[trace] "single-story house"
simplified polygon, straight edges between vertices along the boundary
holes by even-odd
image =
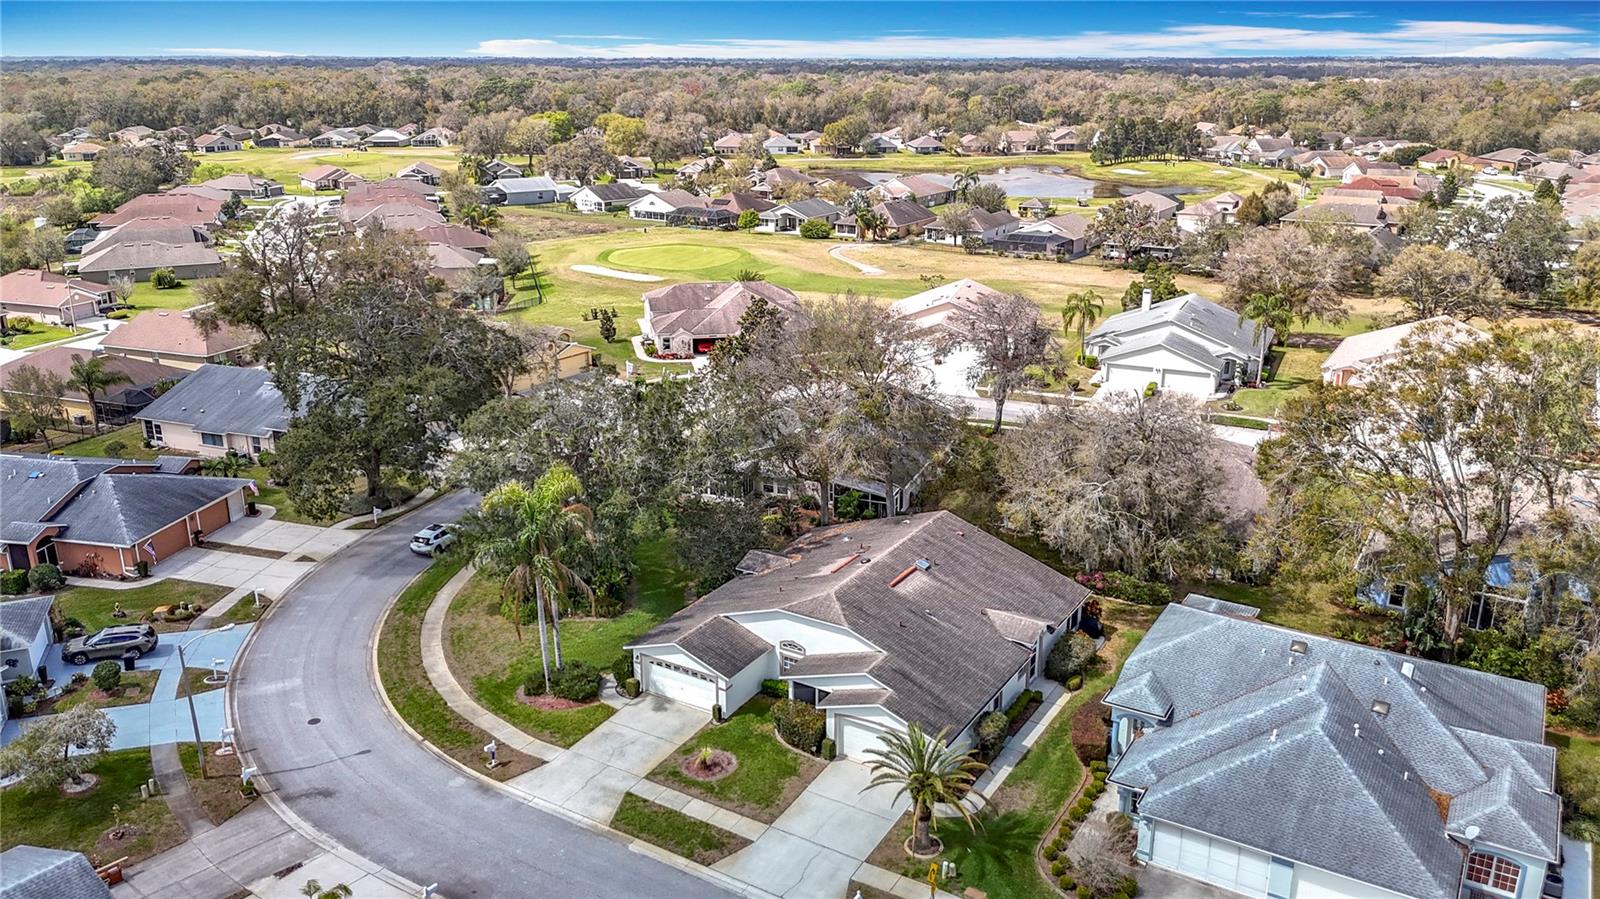
[[[21,599],[12,599],[0,603],[0,684],[4,684],[23,676],[34,676],[40,667],[48,663],[47,652],[53,640],[52,610],[55,602],[53,595]]]
[[[311,146],[321,148],[340,148],[358,145],[362,142],[362,135],[354,129],[340,128],[327,131],[311,139]]]
[[[95,143],[86,141],[80,141],[67,144],[62,149],[61,153],[63,161],[84,161],[91,162],[95,160],[99,153],[104,152],[105,147]]]
[[[1482,331],[1444,314],[1431,318],[1349,336],[1341,341],[1321,366],[1323,383],[1345,386],[1363,386],[1377,369],[1401,356],[1405,344],[1417,334],[1417,338],[1456,344],[1486,337]]]
[[[1330,225],[1366,231],[1393,230],[1398,224],[1393,215],[1395,207],[1385,203],[1365,201],[1360,198],[1329,197],[1325,194],[1309,205],[1294,210],[1282,218],[1280,222],[1292,224]]]
[[[514,178],[523,177],[524,173],[520,167],[496,158],[483,164],[479,180],[479,184],[487,184],[502,178]]]
[[[742,282],[701,282],[670,285],[644,293],[643,337],[656,344],[661,352],[686,356],[705,355],[721,339],[739,335],[742,316],[758,298],[774,306],[791,326],[796,326],[808,319],[794,292],[762,280]]]
[[[846,216],[843,209],[824,199],[818,198],[808,198],[780,204],[760,214],[761,225],[775,233],[797,233],[803,224],[814,219],[819,219],[833,223]]]
[[[799,185],[815,185],[818,179],[810,175],[792,168],[778,166],[769,170],[754,172],[751,177],[752,190],[759,195],[771,199],[777,194],[792,186]]]
[[[255,137],[255,132],[250,129],[230,124],[221,124],[211,130],[211,133],[218,134],[239,142],[250,140]]]
[[[431,225],[415,230],[414,235],[424,243],[434,243],[483,252],[488,250],[493,241],[489,235],[459,224],[448,223]]]
[[[789,137],[793,138],[806,152],[821,152],[820,144],[822,133],[812,128],[802,132],[789,133]]]
[[[410,136],[393,129],[383,129],[372,134],[366,138],[366,142],[369,146],[378,147],[402,147],[409,146],[411,142]]]
[[[264,369],[207,363],[198,367],[192,374],[135,415],[151,445],[206,456],[221,456],[230,451],[255,458],[263,451],[275,451],[277,439],[289,430],[290,413],[281,394],[273,383],[271,373]]]
[[[924,232],[925,238],[932,241],[956,244],[967,238],[977,238],[990,245],[1019,229],[1023,222],[1006,210],[991,212],[978,208],[974,208],[969,211],[969,222],[964,234],[952,235],[947,233],[942,223],[936,221],[926,226]]]
[[[1435,170],[1455,167],[1467,159],[1467,154],[1459,151],[1447,149],[1435,149],[1421,156],[1415,161],[1418,169]]]
[[[1142,191],[1125,197],[1125,201],[1141,204],[1151,209],[1157,221],[1173,219],[1181,206],[1180,202],[1168,196],[1150,191]]]
[[[774,208],[777,204],[752,192],[733,191],[712,200],[712,206],[726,209],[737,216],[744,212],[753,210],[758,213]]]
[[[872,192],[884,199],[897,199],[910,200],[929,208],[950,203],[955,199],[955,191],[953,187],[942,180],[928,175],[912,174],[898,176],[878,184]]]
[[[677,213],[685,209],[710,209],[711,202],[709,198],[697,195],[681,189],[667,189],[655,192],[647,192],[627,206],[628,216],[633,219],[671,223]]]
[[[873,205],[871,210],[883,220],[883,227],[879,235],[894,238],[905,238],[921,234],[925,228],[936,220],[936,216],[926,207],[910,199],[890,199]],[[860,234],[857,219],[848,215],[843,215],[835,223],[835,232],[842,236],[860,238],[874,236]]]
[[[1541,181],[1559,182],[1564,178],[1570,181],[1580,178],[1587,174],[1588,170],[1566,162],[1546,161],[1522,170],[1522,176],[1524,180],[1536,184]]]
[[[450,129],[442,127],[434,127],[421,132],[410,139],[413,147],[443,147],[451,145],[455,138],[455,133]]]
[[[1075,151],[1081,148],[1081,142],[1077,126],[1064,126],[1052,130],[1047,136],[1047,144],[1052,151],[1059,152]]]
[[[1048,216],[1054,208],[1053,205],[1041,198],[1035,197],[1019,203],[1016,211],[1023,218],[1029,218],[1042,219]]]
[[[342,188],[353,176],[346,170],[338,166],[327,164],[323,164],[300,174],[300,182],[303,188],[311,190],[336,190]]]
[[[190,373],[186,369],[105,353],[105,370],[126,376],[129,381],[117,384],[97,394],[93,408],[82,392],[68,388],[63,397],[63,406],[68,420],[87,424],[99,419],[102,423],[119,424],[154,400],[163,383],[180,381]],[[11,375],[19,368],[29,366],[66,380],[70,378],[72,362],[93,355],[92,351],[58,345],[34,351],[0,365],[0,388],[11,389]]]
[[[519,206],[530,205],[540,205],[557,202],[557,186],[553,179],[545,176],[499,179],[482,188],[487,203]]]
[[[76,267],[77,274],[88,280],[108,285],[113,277],[131,277],[135,282],[146,281],[156,269],[171,268],[181,280],[214,277],[222,272],[222,260],[217,251],[201,242],[175,243],[131,239],[102,249],[87,248]]]
[[[986,154],[992,152],[993,146],[987,138],[980,134],[966,134],[959,139],[958,144],[961,152],[971,154]]]
[[[207,334],[189,313],[176,310],[155,309],[144,311],[113,330],[102,340],[100,346],[106,353],[191,370],[197,369],[208,363],[238,364],[246,360],[253,341],[249,334],[235,327],[221,325]]]
[[[586,185],[572,194],[569,201],[579,213],[603,213],[621,210],[647,193],[631,185],[614,183]]]
[[[1233,385],[1250,385],[1260,378],[1274,334],[1273,330],[1194,293],[1152,304],[1148,290],[1140,307],[1108,317],[1085,338],[1086,353],[1099,359],[1099,370],[1093,380],[1105,389],[1142,393],[1151,382],[1161,389],[1205,399]]]
[[[0,453],[0,483],[6,484],[7,500],[0,527],[0,564],[7,568],[23,568],[47,561],[80,576],[134,576],[141,561],[154,566],[245,514],[245,491],[256,489],[253,480],[164,473],[187,470],[192,460],[166,456],[154,462]]]
[[[237,140],[224,134],[208,133],[195,138],[193,142],[193,150],[200,153],[233,152],[243,150],[243,145]]]
[[[876,155],[897,152],[901,146],[899,142],[885,133],[869,135],[861,144],[860,148],[862,153],[869,155]]]
[[[1237,211],[1243,200],[1242,196],[1234,192],[1228,191],[1179,210],[1175,216],[1179,230],[1190,233],[1197,233],[1211,227],[1235,223]]]
[[[1089,252],[1096,245],[1089,238],[1090,217],[1068,213],[1064,213],[1035,221],[1028,221],[1015,230],[994,240],[991,245],[1000,252],[1024,255],[1035,254],[1076,258]]]
[[[55,273],[29,269],[20,269],[0,276],[0,311],[7,315],[20,316],[51,324],[68,325],[105,314],[116,302],[111,290],[103,285]]]
[[[974,745],[976,721],[987,712],[1006,708],[1041,671],[1051,648],[1078,625],[1088,590],[949,511],[822,527],[776,554],[753,550],[740,564],[741,574],[684,609],[628,647],[634,652],[634,673],[646,691],[728,716],[756,694],[766,678],[786,681],[790,697],[826,714],[826,731],[840,757],[868,761],[886,733],[904,733],[913,723],[960,750]]]
[[[1137,859],[1230,891],[1255,896],[1351,899],[1539,897],[1548,867],[1560,860],[1561,801],[1555,790],[1556,751],[1544,743],[1546,689],[1536,684],[1284,628],[1259,621],[1253,607],[1194,595],[1166,607],[1127,660],[1104,702],[1111,712],[1108,783],[1117,790],[1120,809],[1134,820]]]
[[[997,146],[998,150],[1004,154],[1017,154],[1039,152],[1039,135],[1037,131],[1029,130],[1008,130],[1003,132]]]
[[[274,130],[263,133],[252,141],[254,147],[261,148],[276,148],[309,146],[310,140],[306,135],[283,126],[275,126]]]
[[[236,197],[243,198],[263,199],[283,195],[284,189],[280,183],[264,177],[242,173],[232,173],[202,182],[202,186],[226,191]]]
[[[110,138],[124,144],[136,144],[155,133],[153,128],[142,125],[135,125],[109,132]]]
[[[430,186],[438,186],[444,174],[444,170],[426,161],[418,161],[408,166],[397,173],[396,178],[415,181]]]
[[[940,153],[945,151],[945,145],[937,138],[930,135],[924,135],[906,143],[905,146],[917,155],[927,155]]]
[[[485,254],[477,250],[445,243],[426,243],[423,248],[429,259],[429,272],[452,289],[461,287],[468,283],[468,276],[485,269]],[[487,312],[496,311],[504,298],[504,285],[497,282],[495,288],[489,294],[470,297],[455,297],[464,305]]]
[[[1504,171],[1517,172],[1546,161],[1546,157],[1527,149],[1513,147],[1495,151],[1478,157]]]
[[[791,155],[800,153],[802,148],[799,142],[786,135],[780,134],[769,138],[762,143],[763,150],[772,155]]]
[[[593,348],[577,342],[571,329],[554,326],[547,326],[542,329],[549,340],[530,356],[530,370],[518,376],[511,385],[513,392],[524,393],[538,385],[576,377],[588,371],[594,366],[597,355]]]
[[[629,178],[640,179],[652,177],[655,171],[655,164],[653,158],[646,156],[633,156],[623,155],[617,157],[618,161],[616,172],[617,178]]]
[[[965,278],[945,283],[891,303],[888,308],[890,316],[912,322],[917,332],[931,332],[948,329],[951,317],[960,312],[971,312],[978,308],[978,301],[1003,299],[1007,294],[975,280]]]
[[[139,218],[168,217],[182,223],[211,229],[221,225],[224,220],[223,208],[227,198],[218,199],[222,192],[211,193],[211,188],[196,188],[207,191],[207,195],[188,192],[174,192],[141,195],[124,202],[114,212],[96,217],[92,222],[97,229],[106,230]]]
[[[83,853],[25,845],[14,846],[0,854],[0,894],[9,899],[111,899],[112,893],[96,872],[95,867]],[[0,724],[4,719],[4,711],[0,708]]]
[[[370,206],[342,207],[337,214],[339,218],[351,231],[375,226],[390,231],[410,230],[416,231],[446,223],[442,214],[430,207],[394,200],[386,200]]]
[[[743,148],[746,142],[752,140],[752,136],[731,131],[712,142],[712,148],[714,155],[724,157],[737,155]]]
[[[819,188],[831,184],[840,184],[848,188],[852,191],[869,191],[875,187],[877,183],[859,172],[840,170],[822,170],[823,174],[817,184]]]
[[[1390,162],[1368,160],[1360,157],[1353,157],[1349,163],[1338,173],[1342,183],[1348,183],[1358,178],[1370,175],[1393,176],[1400,176],[1405,174],[1404,169],[1396,163]]]

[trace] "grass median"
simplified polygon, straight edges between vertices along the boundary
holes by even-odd
[[[630,793],[625,795],[611,823],[613,828],[701,864],[710,865],[749,845],[749,840],[667,807]]]

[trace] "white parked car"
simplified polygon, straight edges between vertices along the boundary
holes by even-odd
[[[410,545],[411,551],[421,555],[436,555],[450,548],[456,542],[457,536],[444,525],[434,524],[426,527],[413,536]]]

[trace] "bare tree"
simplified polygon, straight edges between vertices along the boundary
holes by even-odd
[[[974,385],[987,378],[995,413],[992,432],[997,433],[1002,426],[1004,406],[1012,389],[1038,383],[1039,379],[1031,370],[1058,357],[1061,348],[1051,332],[1041,324],[1039,307],[1021,294],[999,295],[985,294],[950,316],[937,343],[940,352],[969,347],[978,354],[967,374],[969,384]]]

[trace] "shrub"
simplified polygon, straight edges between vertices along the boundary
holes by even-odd
[[[789,695],[789,687],[786,681],[779,679],[764,679],[761,684],[760,694],[777,699],[786,699]]]
[[[1110,770],[1106,761],[1092,761],[1089,765],[1091,772],[1102,775],[1106,774]]]
[[[169,267],[157,268],[152,272],[149,281],[153,287],[159,290],[171,289],[181,286],[182,282],[177,276],[175,270]]]
[[[1153,397],[1156,395],[1159,389],[1156,382],[1152,381],[1147,384],[1143,392],[1144,397],[1148,398]]]
[[[835,759],[837,753],[835,741],[831,738],[824,738],[821,743],[821,749],[820,753],[823,759],[827,761],[831,761]]]
[[[586,702],[598,698],[600,690],[600,673],[592,664],[581,661],[570,661],[551,675],[550,692],[557,697],[575,702]]]
[[[1065,869],[1060,861],[1053,861],[1050,866],[1050,871],[1053,876],[1059,877],[1064,873]]]
[[[40,690],[40,682],[33,675],[21,675],[5,686],[5,691],[8,695],[25,699],[32,696]]]
[[[1077,899],[1094,899],[1094,891],[1086,885],[1079,885],[1076,890]]]
[[[741,212],[737,221],[737,227],[742,230],[752,230],[760,224],[759,213],[753,209],[748,209]]]
[[[826,220],[819,218],[813,218],[803,223],[799,229],[800,236],[807,239],[826,239],[832,236],[833,226]]]
[[[1095,640],[1080,632],[1074,632],[1066,637],[1058,640],[1047,658],[1044,675],[1063,684],[1071,676],[1081,674],[1093,658],[1096,650]]]
[[[980,717],[976,729],[980,751],[985,757],[992,758],[1004,742],[1008,734],[1010,721],[1006,712],[990,711]]]
[[[144,578],[149,576],[149,570],[150,566],[148,560],[142,559],[136,562],[136,573],[139,578]]]
[[[797,700],[784,699],[773,704],[772,712],[775,728],[784,741],[793,747],[809,753],[816,753],[825,734],[826,722],[825,713]]]
[[[1073,674],[1067,678],[1065,685],[1070,691],[1075,691],[1082,688],[1083,679],[1081,674]]]
[[[123,669],[118,661],[106,660],[97,664],[92,670],[92,678],[96,686],[101,692],[110,693],[119,687]]]
[[[1063,891],[1071,893],[1075,889],[1076,885],[1074,878],[1069,874],[1061,874],[1058,880],[1058,884]]]
[[[1050,842],[1045,848],[1043,853],[1046,859],[1053,863],[1052,867],[1061,864],[1061,849],[1054,842]]]
[[[13,569],[0,572],[0,594],[9,595],[19,595],[28,591],[29,578],[27,570],[17,570]]]
[[[89,676],[80,671],[73,674],[70,680],[70,685],[74,688],[80,687],[89,680]]]
[[[633,655],[631,651],[624,651],[611,665],[610,670],[614,678],[619,683],[632,676],[634,671],[633,662]]]
[[[819,511],[821,506],[819,498],[812,494],[804,494],[799,499],[798,503],[801,509],[809,511]]]
[[[1073,714],[1071,732],[1071,737],[1074,749],[1080,759],[1086,762],[1105,761],[1108,755],[1109,726],[1102,716],[1101,702],[1103,695],[1079,707]]]
[[[125,442],[118,440],[111,440],[106,443],[104,447],[106,456],[112,458],[121,458],[127,447]]]
[[[27,577],[30,587],[35,591],[55,590],[65,585],[65,579],[60,570],[56,565],[49,563],[40,563],[29,570]]]
[[[626,695],[631,698],[639,696],[641,688],[639,679],[636,677],[629,677],[623,683],[623,688]]]
[[[1172,591],[1164,584],[1142,580],[1122,572],[1110,571],[1078,574],[1074,579],[1094,592],[1132,603],[1148,605],[1164,605],[1172,601]]]
[[[1031,703],[1038,702],[1042,703],[1043,695],[1040,691],[1032,690],[1023,690],[1004,712],[1004,716],[1009,727],[1014,726],[1028,708]]]

